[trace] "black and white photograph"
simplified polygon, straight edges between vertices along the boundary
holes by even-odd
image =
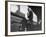
[[[8,8],[7,12],[8,10],[8,26],[7,24],[8,28],[8,35],[20,35],[27,34],[31,34],[44,33],[44,4],[37,3],[33,3],[25,2],[27,3],[21,2],[8,2],[7,8]]]

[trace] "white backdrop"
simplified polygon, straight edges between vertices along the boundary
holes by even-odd
[[[0,37],[5,37],[5,0],[0,0]],[[46,37],[46,34],[41,34],[43,35],[33,35],[21,36],[12,36],[13,37]],[[37,2],[41,2],[46,3],[46,0],[16,0],[19,1],[26,1]],[[46,12],[45,14],[45,22],[46,20]],[[12,37],[10,36],[8,36],[8,37]],[[46,5],[45,8],[46,10]],[[46,25],[46,22],[45,23]],[[46,31],[46,30],[45,29],[45,31]]]

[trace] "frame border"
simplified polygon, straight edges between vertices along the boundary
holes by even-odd
[[[31,35],[38,35],[45,34],[45,3],[39,2],[33,2],[21,1],[5,1],[5,36],[20,36]],[[14,35],[8,35],[8,9],[7,5],[8,7],[8,2],[15,2],[26,3],[31,3],[40,4],[44,4],[44,33],[40,33],[30,34],[26,34]]]

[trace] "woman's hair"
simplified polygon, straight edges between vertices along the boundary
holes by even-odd
[[[31,8],[29,6],[28,10],[29,14],[28,16],[29,20],[32,20],[33,18],[33,13]]]

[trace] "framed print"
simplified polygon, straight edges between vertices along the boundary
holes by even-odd
[[[18,35],[29,35],[40,34],[44,34],[45,32],[45,15],[44,17],[45,13],[45,4],[44,3],[32,2],[26,2],[22,1],[24,2],[20,1],[6,1],[5,4],[5,35],[12,35],[10,36],[15,35],[15,36]]]

